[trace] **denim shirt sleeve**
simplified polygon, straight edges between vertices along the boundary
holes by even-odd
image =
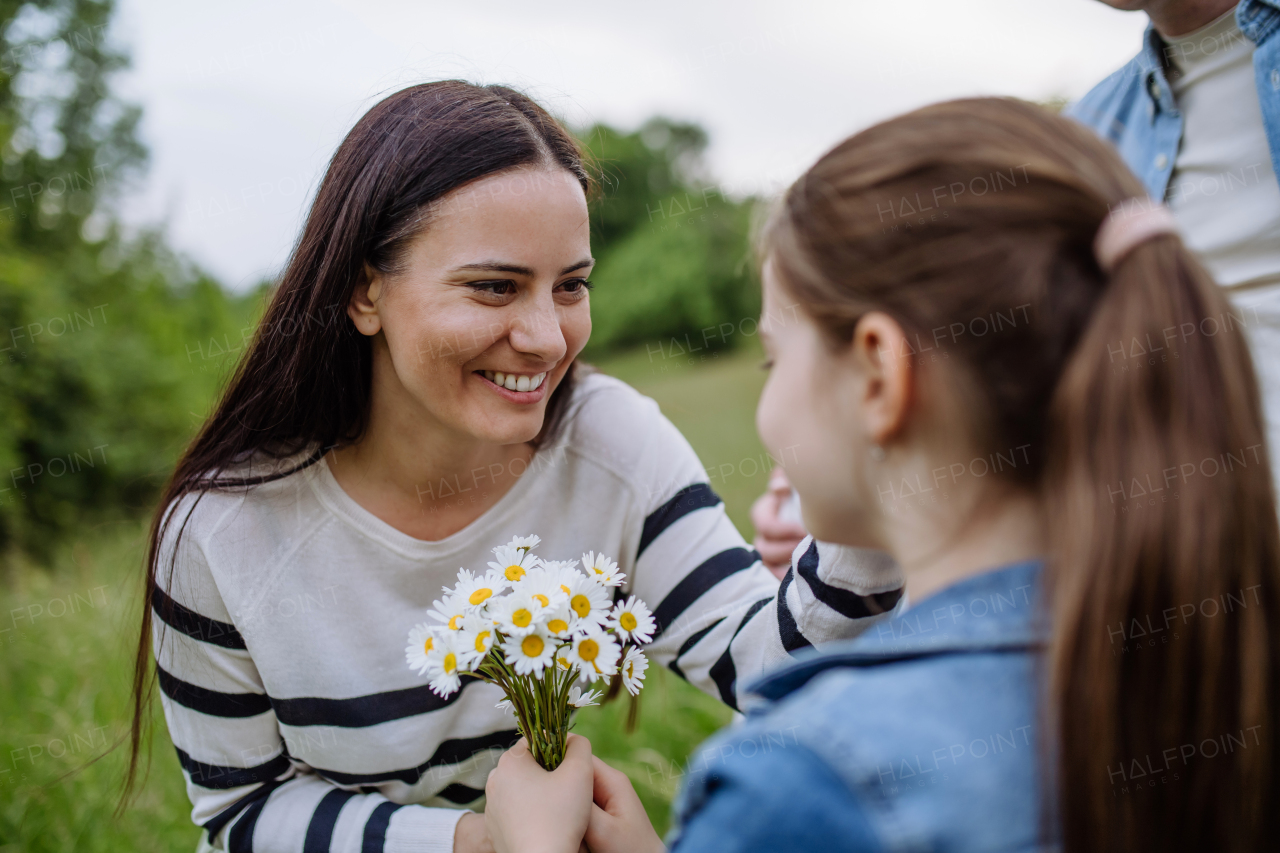
[[[695,757],[676,807],[680,827],[668,840],[674,853],[777,853],[781,851],[882,851],[886,849],[873,830],[862,807],[842,779],[810,749],[783,732],[783,747],[776,742],[742,737],[717,738]],[[715,754],[709,762],[705,756]]]

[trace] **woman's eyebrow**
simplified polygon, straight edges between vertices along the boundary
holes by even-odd
[[[458,267],[453,271],[475,271],[504,272],[528,276],[534,276],[534,272],[531,268],[515,264],[504,263],[499,261],[485,261],[480,263],[465,264]],[[560,275],[564,275],[591,266],[595,263],[594,258],[587,258],[561,270]]]

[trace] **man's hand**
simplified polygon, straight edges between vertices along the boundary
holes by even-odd
[[[626,775],[612,768],[599,758],[593,757],[594,777],[594,804],[586,834],[586,843],[592,853],[665,853],[665,847],[650,822],[640,800]]]
[[[592,807],[593,769],[590,743],[586,738],[570,733],[565,759],[555,771],[546,771],[532,758],[524,738],[502,756],[487,781],[484,821],[495,850],[499,853],[577,853],[587,829]]]
[[[779,516],[783,506],[792,496],[792,488],[781,467],[776,467],[771,474],[768,489],[751,507],[751,521],[757,533],[753,545],[760,554],[763,562],[779,578],[783,577],[790,566],[792,552],[808,533],[798,521],[786,520]]]

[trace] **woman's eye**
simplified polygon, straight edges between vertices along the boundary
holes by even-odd
[[[585,293],[594,287],[593,283],[586,279],[571,279],[561,284],[559,288],[568,293],[575,294]]]
[[[502,296],[513,294],[516,290],[516,286],[514,282],[509,280],[497,280],[495,281],[485,281],[468,283],[470,287],[477,292]]]

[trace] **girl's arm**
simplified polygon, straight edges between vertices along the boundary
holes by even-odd
[[[206,829],[216,849],[265,853],[317,849],[335,853],[453,851],[455,826],[466,811],[397,805],[378,794],[363,794],[341,789],[292,762],[259,674],[217,591],[202,551],[190,531],[182,536],[172,580],[153,597],[153,639],[165,716],[186,780],[194,822]],[[162,570],[168,567],[168,555],[162,550]]]

